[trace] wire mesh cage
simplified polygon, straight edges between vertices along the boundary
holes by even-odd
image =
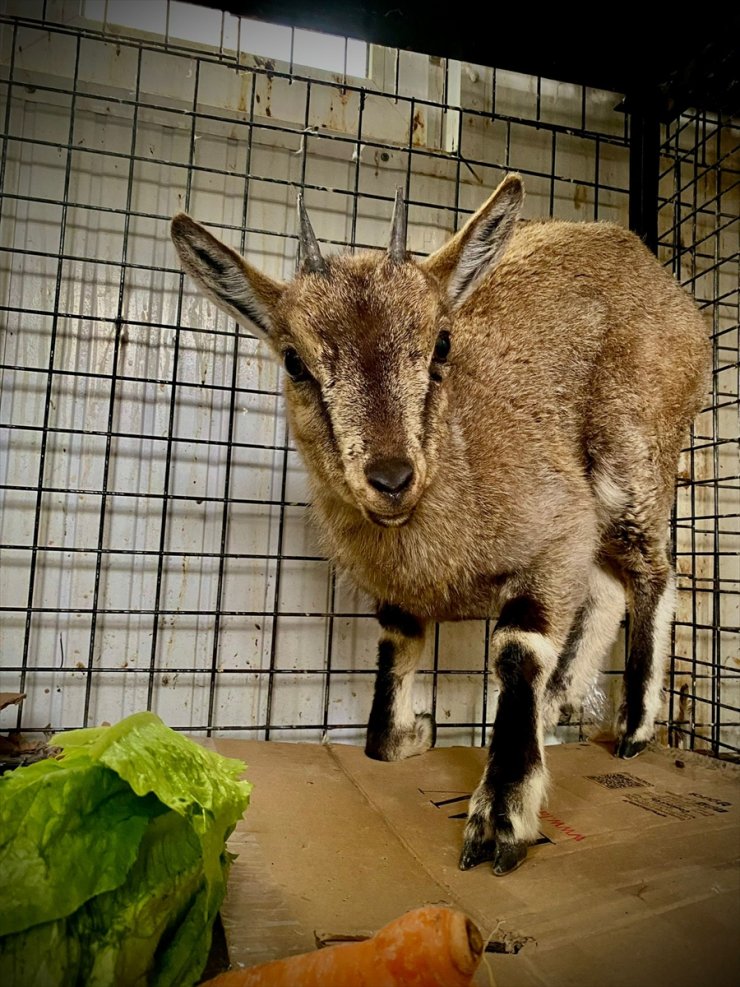
[[[63,3],[7,5],[0,22],[2,153],[0,164],[0,308],[2,323],[0,602],[2,637],[0,689],[28,694],[20,711],[4,711],[1,725],[30,732],[83,726],[151,707],[176,728],[270,739],[359,740],[370,707],[377,630],[369,602],[330,568],[308,523],[306,475],[287,434],[280,393],[280,371],[256,340],[217,312],[184,281],[167,235],[170,216],[184,208],[274,277],[290,278],[296,256],[295,196],[303,188],[319,238],[333,250],[384,246],[395,187],[402,185],[409,203],[409,247],[420,256],[438,247],[511,168],[524,174],[527,216],[629,223],[629,123],[613,93],[289,29],[271,29],[187,4]],[[663,739],[720,753],[738,750],[738,461],[738,124],[734,121],[691,112],[666,127],[659,201],[661,258],[696,295],[714,323],[713,392],[684,457],[674,523],[680,590]],[[436,627],[420,670],[419,700],[436,715],[440,743],[486,743],[495,708],[495,684],[489,677],[487,621]],[[558,730],[562,739],[582,737],[586,720],[609,718],[624,666],[624,632],[584,711]]]
[[[661,154],[659,201],[659,255],[693,294],[711,324],[713,344],[712,386],[706,407],[695,423],[691,443],[682,460],[674,518],[674,538],[680,595],[674,630],[668,715],[672,743],[726,755],[740,748],[740,638],[737,631],[740,623],[740,460],[738,454],[740,278],[740,121],[716,114],[688,112],[666,128]]]

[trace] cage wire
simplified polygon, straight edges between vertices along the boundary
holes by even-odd
[[[302,188],[320,241],[335,250],[385,246],[395,187],[402,184],[409,202],[409,249],[423,255],[438,247],[486,197],[508,169],[525,175],[527,216],[628,222],[629,129],[613,93],[371,45],[348,73],[347,40],[314,38],[314,60],[290,28],[282,57],[259,55],[254,24],[180,3],[149,3],[165,27],[127,23],[120,10],[141,4],[6,3],[0,22],[2,157],[0,161],[0,308],[2,323],[0,606],[2,636],[0,690],[27,693],[22,707],[1,713],[0,727],[32,733],[116,720],[138,709],[151,708],[177,729],[267,739],[359,741],[370,709],[377,629],[370,604],[323,559],[307,517],[306,475],[287,434],[280,393],[280,370],[256,340],[215,310],[183,279],[167,232],[171,216],[184,208],[274,277],[290,278],[296,255],[295,193]],[[720,753],[738,751],[738,518],[738,121],[690,112],[665,128],[659,197],[660,257],[695,295],[714,325],[713,390],[683,458],[673,529],[680,588],[663,740]],[[419,706],[433,710],[441,743],[487,743],[495,705],[495,682],[489,680],[489,621],[437,626],[428,643],[417,686]],[[620,686],[625,647],[623,631],[589,705],[558,729],[560,739],[581,739],[590,719],[607,719]],[[341,70],[321,67],[322,51],[344,51]]]
[[[740,360],[738,329],[740,321],[740,120],[703,112],[688,112],[664,129],[659,187],[659,256],[694,296],[711,325],[713,345],[712,383],[707,405],[696,421],[680,469],[673,526],[679,598],[671,655],[668,718],[671,744],[727,755],[740,750],[740,552],[740,459],[738,455]]]

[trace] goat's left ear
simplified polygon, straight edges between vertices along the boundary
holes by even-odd
[[[448,299],[453,308],[459,306],[468,297],[483,278],[500,260],[512,235],[522,207],[524,192],[521,177],[517,174],[509,174],[486,202],[451,240],[421,263],[423,267],[436,277],[446,287]]]
[[[199,287],[222,310],[248,328],[267,338],[273,333],[275,308],[282,294],[284,286],[258,271],[249,264],[235,251],[210,234],[206,229],[186,214],[182,213],[174,217],[171,226],[172,239],[183,266]]]

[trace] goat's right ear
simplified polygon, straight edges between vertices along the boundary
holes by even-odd
[[[422,266],[439,280],[446,289],[449,302],[453,308],[460,305],[472,292],[478,284],[499,262],[514,231],[522,206],[524,195],[522,180],[518,174],[510,174],[502,182],[486,202],[468,221],[463,228],[442,247],[422,262]]]
[[[221,309],[240,323],[264,336],[272,334],[274,323],[274,311],[283,291],[284,286],[274,281],[251,266],[236,252],[221,242],[186,214],[180,212],[171,222],[171,236],[183,267],[203,292]]]

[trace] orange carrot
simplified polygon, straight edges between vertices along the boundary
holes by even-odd
[[[201,987],[469,987],[483,951],[483,942],[477,927],[462,912],[448,908],[428,906],[405,914],[384,927],[368,940],[342,944],[245,969],[227,972],[209,981]]]

